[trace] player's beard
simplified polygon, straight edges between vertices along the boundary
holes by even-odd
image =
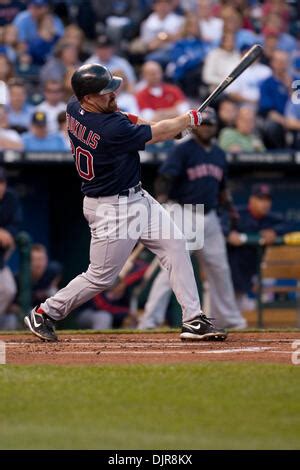
[[[108,106],[108,113],[117,111],[118,107],[117,108],[117,103],[115,98],[111,98],[111,100],[109,102],[107,108]]]

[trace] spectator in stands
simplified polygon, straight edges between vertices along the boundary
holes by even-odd
[[[218,17],[214,16],[212,8],[213,4],[212,0],[197,0],[197,13],[200,29],[201,35],[204,41],[208,42],[215,46],[220,44],[223,33],[223,27],[224,23],[223,19]]]
[[[149,3],[152,3],[152,0],[112,0],[107,2],[96,0],[82,0],[78,2],[78,10],[76,16],[76,22],[84,32],[88,39],[95,39],[96,32],[105,31],[112,33],[116,43],[123,39],[129,39],[133,37],[141,20],[146,17],[150,10]]]
[[[235,128],[224,128],[221,132],[219,138],[219,144],[222,149],[226,151],[235,153],[242,152],[260,152],[264,151],[264,146],[260,138],[256,136],[254,131],[255,127],[255,112],[253,108],[244,106],[239,111],[237,116]]]
[[[280,17],[285,28],[286,29],[288,25],[290,17],[290,9],[289,4],[288,6],[286,2],[282,2],[282,0],[267,0],[263,2],[262,9],[262,16],[263,18],[267,18],[269,14],[275,14],[279,16]]]
[[[238,107],[236,103],[228,97],[226,96],[219,102],[218,107],[218,129],[217,136],[223,128],[233,128],[235,125],[237,118],[238,111]]]
[[[260,88],[260,96],[258,112],[265,120],[263,127],[263,135],[265,146],[268,148],[285,148],[285,139],[284,126],[285,122],[284,115],[285,108],[287,103],[291,86],[291,78],[289,74],[289,57],[287,53],[280,50],[276,50],[271,59],[272,75],[261,83]]]
[[[271,70],[268,66],[264,65],[258,61],[255,61],[252,65],[245,70],[226,90],[228,95],[236,102],[242,104],[249,104],[256,105],[259,99],[260,95],[260,84],[272,74]],[[252,47],[248,44],[246,44],[241,47],[241,55],[243,55]]]
[[[141,90],[137,92],[136,96],[141,116],[147,120],[156,121],[174,117],[185,112],[189,109],[189,105],[181,90],[176,86],[163,82],[163,74],[161,66],[158,63],[151,61],[144,63],[142,70],[142,75],[145,85]]]
[[[7,181],[5,172],[3,168],[0,168],[0,329],[16,329],[16,317],[8,314],[8,309],[16,294],[16,286],[14,278],[10,269],[6,263],[15,248],[15,237],[17,234],[20,226],[21,218],[21,208],[17,196],[7,186]]]
[[[11,78],[12,78],[14,74],[13,65],[8,58],[5,53],[0,52],[0,80],[6,82]]]
[[[13,23],[16,27],[18,31],[19,35],[19,41],[27,44],[28,42],[38,37],[38,26],[44,17],[49,14],[49,2],[46,0],[30,0],[26,11],[20,12],[15,18]],[[55,15],[53,15],[54,27],[55,32],[58,36],[62,36],[64,32],[64,27],[62,21]]]
[[[185,16],[184,24],[179,38],[173,44],[169,46],[168,51],[163,52],[161,59],[163,64],[167,63],[165,71],[166,77],[181,87],[188,96],[199,98],[199,89],[201,73],[201,66],[211,46],[202,39],[198,19],[194,14],[188,12]],[[146,57],[156,56],[159,57],[159,53],[157,52]]]
[[[32,94],[32,98],[34,101],[34,96],[36,91],[39,87],[40,83],[39,78],[39,71],[40,67],[32,63],[32,57],[25,51],[21,51],[18,55],[15,67],[16,72],[16,76],[25,80]]]
[[[211,50],[205,58],[204,63],[202,78],[204,83],[208,85],[211,90],[215,88],[233,69],[237,65],[240,60],[240,53],[235,49],[234,40],[234,35],[231,33],[224,33],[220,47]]]
[[[16,62],[17,56],[21,48],[19,45],[18,40],[18,33],[16,27],[12,24],[8,24],[10,25],[6,25],[3,29],[2,36],[3,45],[2,46],[4,49],[6,55],[10,62],[14,64]]]
[[[244,245],[245,241],[245,234],[257,234],[260,238],[260,243],[264,245],[271,245],[275,240],[277,236],[288,232],[293,228],[280,216],[271,212],[272,202],[272,197],[270,185],[265,184],[257,184],[253,186],[247,205],[238,209],[239,217],[235,222],[234,226],[230,227],[227,238],[228,248],[228,257],[232,275],[233,282],[238,303],[240,304],[247,293],[251,291],[253,287],[254,277],[257,272],[257,248],[254,246]]]
[[[285,126],[286,130],[291,131],[294,137],[293,147],[300,151],[300,107],[299,98],[295,97],[288,101],[285,111]]]
[[[215,16],[220,17],[226,16],[227,11],[232,11],[227,7],[230,7],[236,11],[241,17],[240,21],[241,29],[253,31],[252,17],[253,13],[251,6],[257,7],[255,0],[254,2],[247,0],[220,0],[216,2],[215,1],[212,10],[212,12]],[[259,12],[260,10],[259,6],[258,8]]]
[[[139,109],[136,97],[134,93],[133,86],[129,82],[126,76],[122,70],[116,70],[114,75],[121,77],[123,80],[121,85],[118,91],[118,106],[120,110],[129,113],[137,115],[139,114]]]
[[[5,26],[11,24],[11,23],[17,15],[19,13],[24,10],[26,6],[23,1],[15,0],[0,0],[0,27]]]
[[[47,251],[44,245],[40,244],[33,244],[31,250],[31,271],[32,293],[32,306],[44,302],[46,298],[53,295],[57,292],[62,273],[62,266],[57,261],[49,261]]]
[[[250,44],[252,45],[259,41],[256,34],[252,31],[243,27],[243,17],[241,13],[235,8],[231,5],[231,1],[227,7],[227,5],[222,9],[221,13],[221,17],[224,21],[224,25],[223,29],[224,33],[230,33],[234,34],[235,40],[235,49],[239,51],[244,44]]]
[[[230,0],[226,3],[230,5],[231,5],[238,11],[241,16],[242,19],[241,26],[242,29],[247,30],[254,31],[255,27],[253,23],[253,10],[257,5],[256,1],[253,2],[248,0]]]
[[[58,115],[57,119],[58,121],[59,132],[58,133],[62,138],[64,142],[64,149],[62,150],[69,151],[70,151],[70,142],[68,134],[68,129],[67,124],[66,113],[65,111],[61,111]]]
[[[14,73],[12,64],[4,53],[1,53],[1,49],[0,51],[0,81],[2,88],[2,92],[4,96],[4,100],[1,102],[7,102],[8,100],[8,91],[7,84],[8,80],[14,76]]]
[[[60,112],[66,110],[66,104],[64,100],[64,92],[63,83],[60,81],[47,80],[44,84],[44,95],[45,99],[42,103],[37,106],[36,110],[45,113],[47,117],[48,132],[55,132],[58,130],[57,117]]]
[[[109,2],[101,2],[100,4],[98,0],[82,0],[77,3],[78,7],[73,15],[72,15],[76,23],[84,33],[88,40],[94,41],[97,35],[104,30],[104,23],[95,13],[94,4],[97,5],[99,10],[104,12],[106,11],[107,6],[109,6]],[[105,12],[103,17],[107,18],[106,17]]]
[[[0,152],[4,150],[13,150],[20,151],[23,149],[23,145],[22,140],[19,134],[14,130],[9,128],[8,120],[8,116],[5,107],[2,105],[0,105]]]
[[[55,24],[53,15],[49,14],[43,16],[38,25],[38,28],[36,36],[28,40],[28,52],[32,58],[34,64],[40,66],[44,65],[47,59],[50,55],[55,45],[60,37],[58,33],[55,28]]]
[[[263,54],[261,59],[261,63],[271,67],[271,63],[272,57],[276,49],[277,49],[278,37],[276,33],[272,31],[266,31],[264,35],[263,46]]]
[[[34,107],[27,103],[27,95],[25,83],[21,78],[13,78],[8,82],[9,92],[9,103],[7,107],[8,119],[9,127],[14,129],[20,133],[27,131],[29,129],[34,108]]]
[[[297,44],[296,39],[285,31],[285,26],[283,18],[279,14],[275,13],[271,13],[266,17],[264,19],[264,24],[262,30],[262,35],[263,37],[269,34],[276,35],[277,39],[277,49],[290,53],[296,49]]]
[[[57,132],[53,133],[48,133],[47,126],[47,115],[43,112],[37,111],[33,114],[31,128],[29,132],[23,134],[22,138],[24,145],[24,150],[30,152],[61,152],[65,150],[65,142],[61,135]]]
[[[142,22],[140,35],[139,39],[144,52],[149,52],[164,48],[169,44],[174,42],[178,38],[184,22],[184,17],[175,13],[173,1],[165,0],[153,0],[153,12],[149,15],[147,19]]]
[[[57,43],[54,51],[54,55],[50,57],[44,66],[42,67],[40,75],[41,80],[44,84],[48,80],[59,82],[63,82],[66,75],[70,69],[73,73],[80,65],[78,54],[78,49],[76,45],[71,42],[67,42],[63,39]]]
[[[112,73],[116,70],[122,70],[126,75],[130,84],[134,84],[136,80],[134,69],[126,59],[119,56],[115,54],[115,48],[113,43],[109,37],[105,35],[98,36],[95,52],[85,63],[88,64],[93,63],[97,63],[106,66]]]
[[[120,43],[123,38],[129,39],[133,38],[138,29],[138,27],[141,21],[145,16],[145,5],[143,1],[141,6],[140,0],[122,0],[121,2],[118,0],[113,0],[107,3],[109,6],[105,20],[106,32],[114,39],[115,43]],[[98,0],[94,0],[93,3],[96,12],[100,10],[103,12],[103,4],[99,4]]]
[[[85,62],[88,58],[90,54],[87,52],[86,47],[86,39],[83,31],[75,24],[71,24],[67,26],[66,25],[64,32],[64,34],[62,38],[62,42],[65,43],[74,45],[77,48],[79,60],[81,62]]]

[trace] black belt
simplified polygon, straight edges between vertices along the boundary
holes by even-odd
[[[138,184],[132,188],[121,191],[118,195],[119,196],[124,196],[128,197],[130,193],[130,190],[133,190],[134,194],[135,193],[139,192],[142,188],[142,184],[140,183]]]

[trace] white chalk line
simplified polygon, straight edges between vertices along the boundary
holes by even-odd
[[[174,353],[181,355],[194,354],[198,355],[205,354],[203,355],[216,354],[229,354],[250,353],[254,353],[267,352],[273,354],[290,354],[293,352],[291,351],[275,350],[270,347],[248,347],[244,348],[232,348],[200,351],[195,349],[191,350],[181,351],[160,350],[144,351],[127,351],[126,349],[122,350],[105,350],[76,351],[65,351],[55,350],[50,353],[56,355],[127,355],[166,355]],[[44,354],[44,351],[29,351],[25,353],[29,355],[34,354]],[[49,354],[49,351],[46,352]]]
[[[128,341],[129,342],[122,340],[121,346],[126,345],[126,346],[133,345],[137,345],[142,347],[146,347],[152,345],[156,345],[167,344],[171,346],[178,346],[182,344],[182,342],[179,338],[178,340],[172,340],[164,342],[160,340],[154,341],[153,340],[149,341],[145,340],[140,342]],[[290,344],[298,338],[293,338],[289,339],[277,339],[279,340],[273,339],[270,340],[266,339],[240,340],[237,342],[252,343],[278,343],[276,344],[285,343]],[[60,343],[67,344],[85,345],[88,344],[114,344],[118,343],[118,339],[106,342],[102,341],[98,341],[94,342],[93,341],[87,342],[83,342],[80,340],[72,339],[71,341],[67,341],[61,340]],[[202,344],[206,342],[200,343],[198,344]],[[300,340],[300,335],[299,338]],[[18,343],[13,343],[16,344]],[[186,343],[189,344],[191,343]]]
[[[100,355],[98,356],[105,355],[126,355],[126,351],[101,351],[97,352],[87,351],[79,351],[75,352],[69,351],[56,352],[57,354],[62,355]],[[193,355],[197,355],[222,354],[233,354],[242,352],[246,352],[257,353],[262,351],[247,351],[243,350],[239,351],[227,350],[224,351],[220,350],[211,350],[207,351],[193,351]],[[168,355],[168,351],[144,351],[141,356],[148,355]],[[269,353],[280,354],[291,354],[291,351],[269,351]],[[179,351],[175,354],[184,355],[189,355],[192,353],[189,351]],[[130,355],[139,355],[142,353],[139,351],[130,351]]]
[[[130,352],[143,353],[147,352],[151,353],[157,351],[157,343],[148,344],[142,343],[118,344],[110,343],[97,343],[84,342],[80,343],[76,343],[76,346],[89,347],[91,350],[87,353],[93,353],[97,350],[101,349],[101,353],[107,350],[112,350],[115,352],[125,353]],[[173,348],[175,353],[180,353],[179,349],[188,349],[188,351],[183,351],[183,353],[190,353],[192,349],[194,351],[200,348],[205,349],[204,354],[212,350],[206,349],[211,343],[207,341],[198,342],[193,341],[189,342],[178,342],[177,344],[163,343],[159,343],[159,351],[164,348],[164,352],[172,352]],[[35,343],[18,343],[10,342],[5,344],[7,348],[12,347],[16,349],[21,349],[25,347],[31,346],[35,347],[36,346],[42,347],[46,345],[52,347],[53,347],[53,352],[63,353],[55,348],[67,347],[73,347],[75,343],[67,343],[61,342],[50,344],[52,343],[33,342]],[[222,348],[218,349],[218,353],[227,352],[240,352],[271,351],[274,346],[247,346],[243,347]],[[69,351],[72,353],[83,353],[83,351]],[[152,351],[145,351],[145,347],[152,348]],[[140,349],[143,351],[131,351],[136,349]],[[35,353],[40,351],[34,351]]]
[[[68,342],[60,341],[57,343],[29,342],[5,342],[6,346],[21,347],[25,347],[31,345],[41,345],[46,344],[55,347],[60,347],[62,346],[67,347],[78,346],[95,348],[100,347],[108,349],[114,348],[117,349],[122,349],[153,348],[157,347],[170,349],[191,348],[199,347],[206,348],[208,344],[212,343],[208,341],[198,341],[183,342],[180,340],[176,342],[154,342],[150,343],[144,342],[138,342],[120,343],[112,341],[106,342]],[[296,339],[292,339],[284,342],[287,344],[291,344]],[[271,342],[276,343],[279,345],[282,341],[273,341]],[[251,348],[253,346],[245,346],[245,348],[249,347]],[[267,339],[265,342],[268,343]]]

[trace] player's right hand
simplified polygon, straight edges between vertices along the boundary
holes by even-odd
[[[190,127],[193,128],[200,126],[202,122],[202,114],[197,110],[193,109],[187,112],[190,118]]]

